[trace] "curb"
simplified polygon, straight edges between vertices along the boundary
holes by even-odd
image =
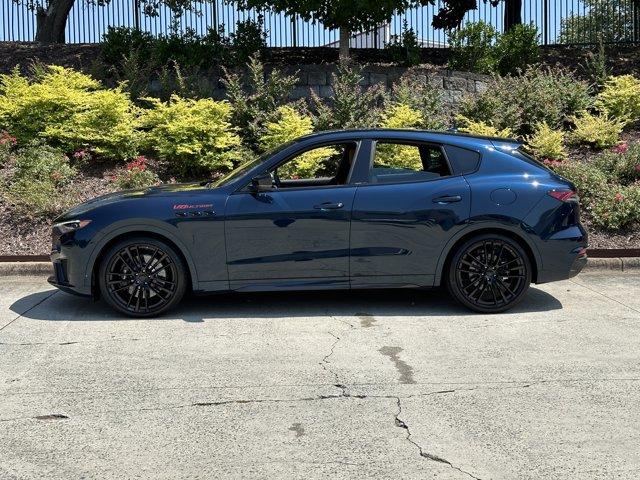
[[[617,272],[640,273],[640,257],[625,257],[621,258],[589,258],[587,264],[581,273],[596,273]],[[51,262],[0,262],[0,277],[9,276],[48,276],[53,274],[53,268]]]
[[[51,262],[2,262],[0,265],[0,277],[9,276],[48,276],[53,274],[53,266]]]

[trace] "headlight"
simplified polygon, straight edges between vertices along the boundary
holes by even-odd
[[[70,220],[72,221],[67,221],[59,223],[53,225],[53,230],[55,231],[57,230],[61,235],[83,228],[89,224],[92,220]]]
[[[52,228],[52,250],[57,250],[59,247],[60,240],[62,236],[66,234],[83,228],[89,224],[92,220],[71,220],[54,224]]]

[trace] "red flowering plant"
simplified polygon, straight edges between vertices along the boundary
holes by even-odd
[[[120,189],[127,189],[142,188],[161,183],[156,173],[149,169],[147,157],[140,155],[130,162],[126,164],[124,168],[119,170],[116,174],[111,177],[112,181],[117,184]]]

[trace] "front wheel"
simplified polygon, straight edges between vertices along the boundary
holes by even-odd
[[[488,234],[473,238],[461,245],[456,251],[449,265],[446,282],[449,292],[458,302],[475,311],[486,313],[497,313],[510,309],[521,301],[531,282],[531,264],[526,253],[518,243],[506,236]]]
[[[124,240],[114,245],[105,255],[99,269],[99,283],[102,296],[110,306],[127,315],[137,317],[150,317],[158,315],[176,305],[184,295],[186,288],[186,270],[180,256],[168,244],[152,238],[139,237]]]

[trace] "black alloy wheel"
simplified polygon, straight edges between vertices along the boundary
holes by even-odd
[[[181,300],[186,288],[186,279],[185,268],[181,259],[169,245],[151,238],[134,238],[125,240],[113,246],[105,256],[101,264],[99,275],[101,294],[110,305],[119,311],[130,316],[141,317],[155,316],[169,309]]]
[[[450,264],[447,279],[447,287],[454,298],[467,307],[478,312],[491,313],[501,312],[511,308],[521,300],[529,287],[531,280],[531,266],[528,256],[517,242],[505,236],[491,234],[479,236],[468,241],[457,250]]]

